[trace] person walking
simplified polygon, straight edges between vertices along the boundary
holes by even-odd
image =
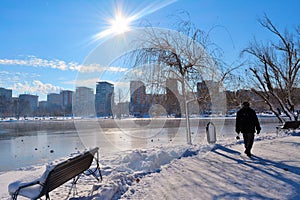
[[[237,139],[239,139],[239,134],[241,133],[243,134],[245,150],[244,153],[249,157],[251,157],[251,150],[254,142],[254,138],[255,130],[257,134],[259,134],[261,130],[260,124],[257,117],[256,113],[250,106],[249,102],[244,102],[241,109],[237,112],[236,121],[236,133],[238,134]]]

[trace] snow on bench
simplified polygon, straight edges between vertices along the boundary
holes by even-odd
[[[72,186],[70,192],[78,180],[81,174],[92,175],[99,181],[102,181],[102,177],[99,164],[98,157],[98,147],[90,150],[57,164],[47,166],[43,174],[39,177],[30,181],[19,180],[9,184],[8,189],[9,193],[12,197],[13,200],[16,200],[18,195],[26,197],[30,199],[37,199],[45,195],[46,199],[50,199],[49,193],[53,190],[70,180],[73,179]],[[96,163],[96,168],[92,170],[90,167],[93,162],[93,159]],[[97,177],[100,176],[100,178]]]

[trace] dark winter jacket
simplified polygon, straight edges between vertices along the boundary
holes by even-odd
[[[236,123],[236,132],[238,133],[242,132],[243,133],[255,133],[255,130],[259,133],[261,129],[257,116],[254,110],[249,107],[243,107],[237,112]]]

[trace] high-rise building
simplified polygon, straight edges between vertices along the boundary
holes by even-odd
[[[92,88],[84,87],[77,87],[75,93],[75,97],[73,100],[73,114],[76,116],[87,117],[94,117],[95,115],[95,108],[94,103],[95,97],[94,92]]]
[[[10,89],[0,88],[0,100],[2,100],[2,99],[6,101],[11,102],[12,98],[12,90]]]
[[[67,90],[62,90],[60,93],[60,104],[63,108],[72,107],[72,101],[74,93],[73,91]]]
[[[114,105],[114,85],[107,82],[98,82],[96,86],[95,105],[96,113],[98,117],[105,117],[112,116],[112,105]]]
[[[19,95],[19,111],[21,115],[28,116],[33,116],[35,111],[37,111],[38,105],[38,96],[34,95],[26,94],[23,94]]]
[[[10,113],[10,108],[12,101],[12,90],[3,88],[0,88],[0,117],[4,117],[9,115]]]
[[[56,93],[50,93],[48,94],[47,95],[47,107],[49,114],[53,116],[58,115],[62,114],[61,113],[60,96],[60,94]]]
[[[227,106],[223,103],[226,102],[226,97],[225,93],[222,92],[222,88],[218,82],[211,80],[204,80],[206,81],[198,82],[197,85],[197,95],[199,106],[201,112],[210,112],[210,113],[214,112],[218,114],[223,113],[226,107]]]
[[[166,80],[166,91],[167,95],[166,104],[166,110],[168,115],[172,115],[173,113],[176,117],[180,117],[181,116],[180,103],[179,104],[181,96],[179,94],[178,88],[178,84],[177,79],[175,79],[171,78]]]
[[[47,108],[47,101],[39,101],[39,106],[37,106],[41,109],[42,109],[46,110]]]
[[[211,80],[205,80],[207,81],[198,82],[197,85],[197,96],[200,97],[204,98],[205,97],[210,95],[219,93],[220,87],[219,88],[219,83]]]
[[[167,94],[169,90],[169,92],[171,92],[176,95],[179,94],[178,87],[178,83],[177,79],[171,78],[170,78],[166,80],[166,84]]]
[[[130,110],[129,108],[130,113],[134,115],[139,117],[144,115],[147,112],[146,107],[147,107],[146,102],[146,96],[147,98],[146,92],[146,88],[143,82],[141,81],[130,81]]]
[[[49,106],[55,106],[53,105],[58,106],[60,105],[60,94],[54,93],[50,93],[48,94],[47,95],[47,101]]]
[[[48,108],[48,102],[46,101],[39,101],[38,110],[39,115],[42,116],[46,116],[51,115],[51,113]]]

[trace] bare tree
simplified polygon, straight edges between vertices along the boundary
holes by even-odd
[[[178,28],[176,31],[168,30],[163,30],[150,27],[146,29],[142,37],[137,39],[144,42],[142,47],[131,54],[131,61],[133,62],[133,66],[145,66],[139,70],[144,72],[140,74],[141,78],[157,89],[155,86],[162,87],[168,78],[177,79],[181,92],[181,96],[177,97],[181,105],[181,109],[185,114],[187,127],[189,127],[188,114],[188,103],[197,99],[195,90],[197,90],[196,83],[203,80],[209,80],[217,82],[218,88],[231,69],[226,71],[223,75],[219,74],[217,62],[214,56],[219,54],[219,48],[209,41],[208,35],[195,27],[188,18],[188,20],[180,19],[176,24]],[[148,66],[156,66],[151,70]],[[188,142],[189,144],[191,139],[187,137]],[[195,97],[190,97],[191,92]]]
[[[294,34],[287,31],[281,33],[268,17],[264,15],[264,18],[259,20],[259,24],[274,35],[277,41],[271,41],[267,43],[260,43],[255,40],[249,44],[249,45],[243,52],[251,55],[254,60],[251,64],[250,70],[253,76],[251,77],[254,83],[252,90],[262,98],[266,102],[270,109],[278,118],[281,122],[285,121],[280,112],[282,112],[288,116],[289,120],[297,120],[298,116],[295,112],[295,104],[296,92],[300,82],[299,75],[300,63],[299,50],[300,42],[299,38],[300,34],[299,27]]]
[[[164,85],[167,78],[175,78],[181,83],[181,90],[195,90],[197,82],[206,79],[212,79],[219,80],[218,74],[216,70],[217,63],[216,62],[211,55],[218,49],[216,48],[211,51],[208,50],[210,45],[213,46],[208,39],[208,35],[198,29],[188,20],[181,19],[177,24],[178,27],[176,31],[168,30],[160,30],[153,28],[145,29],[145,34],[138,40],[144,40],[145,48],[139,49],[133,53],[134,66],[146,66],[142,69],[145,73],[142,79],[147,82],[159,86]],[[153,68],[149,68],[149,64],[152,64]],[[182,91],[182,95],[186,93]]]

